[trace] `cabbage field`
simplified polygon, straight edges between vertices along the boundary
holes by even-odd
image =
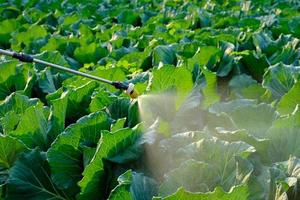
[[[140,96],[133,100],[125,93],[108,84],[73,75],[39,64],[21,62],[8,56],[0,55],[0,199],[15,200],[151,200],[300,200],[300,0],[294,0],[123,0],[0,0],[0,49],[26,53],[37,58],[114,81],[123,81],[127,84],[133,83]]]

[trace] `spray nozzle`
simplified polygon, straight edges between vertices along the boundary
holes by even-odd
[[[132,83],[131,82],[128,86],[127,90],[126,91],[127,94],[133,99],[135,99],[139,96],[137,92],[134,88],[135,85]]]
[[[137,92],[134,88],[135,85],[133,83],[129,83],[128,85],[123,82],[113,82],[112,84],[115,88],[123,90],[133,99],[137,98],[138,97],[138,93]]]

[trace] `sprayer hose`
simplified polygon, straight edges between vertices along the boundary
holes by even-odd
[[[68,68],[52,63],[35,58],[30,55],[25,54],[21,53],[11,52],[6,50],[0,49],[0,54],[10,56],[19,60],[23,62],[32,62],[42,64],[59,70],[73,74],[96,80],[99,81],[110,84],[113,84],[113,82],[109,80],[98,77],[93,75],[78,71]]]

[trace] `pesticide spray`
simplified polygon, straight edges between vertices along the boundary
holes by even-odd
[[[163,181],[164,174],[173,169],[176,165],[172,159],[176,154],[176,150],[171,152],[171,156],[165,156],[170,154],[169,149],[164,149],[164,142],[176,134],[191,134],[193,131],[202,130],[203,122],[202,114],[200,109],[201,97],[200,90],[196,86],[190,93],[182,103],[178,107],[178,94],[174,91],[170,91],[152,94],[146,94],[138,97],[138,102],[140,117],[144,124],[144,132],[147,136],[146,137],[151,141],[149,145],[145,145],[145,161],[152,176],[158,181]],[[177,142],[181,143],[180,138]]]

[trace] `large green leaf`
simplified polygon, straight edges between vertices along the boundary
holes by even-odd
[[[20,26],[19,22],[15,19],[8,19],[0,22],[0,27],[2,27],[0,31],[0,44],[5,44],[9,43],[9,39],[11,38],[11,34]]]
[[[3,134],[8,135],[11,131],[15,130],[20,120],[20,116],[22,115],[18,114],[14,113],[16,112],[10,111],[6,113],[5,117],[1,118],[0,119],[0,125],[2,126],[0,126],[3,132]]]
[[[203,106],[206,108],[212,104],[217,102],[220,101],[220,96],[217,91],[217,79],[216,74],[208,70],[204,69],[203,72],[205,78],[206,84],[206,85],[202,90],[204,95],[204,99]]]
[[[50,139],[54,139],[63,129],[67,125],[74,123],[81,117],[88,114],[88,107],[91,101],[91,96],[93,93],[95,88],[98,86],[96,82],[90,81],[80,86],[74,86],[70,85],[67,89],[63,87],[58,90],[54,93],[47,95],[46,99],[47,99],[49,105],[51,105],[51,112],[49,124],[49,128],[48,130]]]
[[[248,106],[244,106],[236,108],[236,109],[229,113],[229,115],[232,119],[236,126],[240,129],[244,129],[248,130],[250,134],[258,138],[264,138],[266,132],[272,124],[274,120],[278,118],[278,114],[273,107],[267,104],[261,103],[262,104]]]
[[[113,81],[125,81],[126,79],[126,75],[123,68],[116,68],[102,69],[100,68],[94,71],[90,73],[99,77]],[[108,84],[105,84],[105,86],[109,91],[113,92],[118,91],[117,89],[112,86]]]
[[[101,47],[95,43],[90,43],[92,44],[86,44],[75,49],[74,56],[80,63],[95,63],[99,60],[104,57],[108,54],[108,50],[104,48]]]
[[[166,65],[158,69],[154,69],[153,71],[153,75],[152,80],[150,87],[151,92],[157,93],[161,93],[165,91],[165,92],[174,89],[176,90],[176,106],[179,107],[191,90],[193,86],[192,78],[192,74],[185,68],[181,67],[176,67]]]
[[[127,119],[128,117],[128,111],[131,103],[129,99],[127,98],[119,98],[114,101],[112,101],[110,105],[108,107],[108,111],[112,118],[117,120],[117,119],[126,117]]]
[[[263,94],[265,92],[261,85],[250,76],[245,74],[240,74],[242,75],[237,75],[232,78],[229,83],[229,85],[231,96],[237,97],[240,98],[244,98],[259,99]]]
[[[265,72],[268,68],[270,64],[269,63],[266,56],[263,54],[258,54],[254,51],[247,51],[242,53],[242,60],[241,58],[242,63],[246,66],[247,69],[250,73],[256,80],[261,81]]]
[[[263,103],[259,104],[255,104],[255,100],[242,99],[238,100],[235,100],[227,102],[217,103],[213,105],[209,108],[211,112],[221,113],[224,112],[231,118],[235,126],[239,129],[244,129],[248,130],[250,134],[258,138],[264,138],[267,130],[272,124],[274,120],[278,118],[278,114],[274,108],[268,104]]]
[[[218,199],[223,200],[244,200],[248,199],[249,193],[247,186],[243,185],[240,186],[235,187],[229,192],[224,192],[223,188],[217,187],[213,192],[203,193],[195,193],[187,191],[182,188],[180,188],[173,194],[167,197],[163,198],[157,197],[152,200],[187,200],[185,199],[194,200],[214,200]]]
[[[217,75],[220,77],[226,77],[232,70],[235,66],[236,65],[236,61],[233,55],[232,55],[235,48],[235,46],[231,43],[224,43],[226,42],[222,43],[222,51],[224,52],[217,71]]]
[[[43,92],[47,94],[55,92],[56,90],[55,80],[50,71],[50,69],[46,68],[46,69],[40,72],[38,79],[39,87],[41,90]]]
[[[271,197],[272,193],[270,187],[270,176],[271,178],[270,172],[270,168],[263,165],[262,164],[258,155],[254,153],[247,158],[240,157],[240,156],[236,157],[237,165],[237,174],[236,176],[238,181],[248,186],[249,195],[248,198],[249,200],[264,199],[268,199],[266,198],[272,199]]]
[[[300,55],[298,51],[297,46],[299,42],[299,40],[294,40],[292,41],[287,43],[283,48],[272,55],[269,60],[270,60],[271,64],[277,64],[275,63],[281,62],[285,64],[291,64],[295,65],[299,64],[299,61]]]
[[[256,83],[258,82],[256,81],[250,76],[245,74],[240,74],[242,75],[237,75],[232,78],[229,83],[229,86],[231,90],[235,91],[239,91],[243,88],[247,87]]]
[[[149,169],[151,173],[155,178],[159,179],[166,173],[175,168],[179,166],[178,158],[175,154],[179,149],[193,142],[199,141],[204,138],[211,138],[210,134],[204,131],[195,131],[179,133],[171,135],[171,137],[160,140],[161,135],[159,131],[159,122],[151,126],[146,132],[142,138],[147,143],[144,154],[145,156],[145,162]],[[187,159],[182,159],[182,163],[183,162],[189,158],[185,158]]]
[[[225,191],[229,191],[231,187],[236,184],[236,165],[235,156],[241,155],[239,156],[247,157],[251,151],[253,151],[249,145],[243,142],[234,142],[230,143],[217,139],[202,139],[202,140],[190,144],[186,146],[179,149],[177,153],[178,155],[178,160],[194,159],[195,160],[204,162],[210,164],[215,167],[215,170],[217,175],[216,179],[219,180],[217,185],[209,187],[213,188],[219,184]]]
[[[117,17],[118,22],[121,23],[136,25],[139,23],[139,14],[133,10],[125,10],[121,12]]]
[[[242,96],[247,99],[263,99],[264,95],[266,94],[266,90],[259,84],[256,84],[252,85],[246,88],[243,88],[241,92]]]
[[[118,183],[119,183],[111,192],[108,199],[111,200],[125,199],[130,200],[151,200],[152,198],[156,193],[157,187],[156,182],[155,180],[144,175],[140,173],[132,172],[130,169],[123,174],[118,177]]]
[[[140,110],[139,106],[138,101],[131,101],[131,103],[128,110],[128,118],[127,123],[128,127],[132,127],[131,128],[135,126],[139,123],[141,119],[140,118]]]
[[[85,169],[83,173],[83,179],[79,183],[80,188],[81,186],[81,191],[78,197],[80,199],[94,199],[103,198],[104,193],[107,186],[106,185],[104,165],[104,160],[117,155],[135,143],[136,139],[140,137],[141,133],[139,126],[132,129],[128,128],[118,130],[118,131],[113,133],[107,132],[102,132],[101,137],[99,141],[95,155],[90,163]],[[99,195],[95,195],[96,192]]]
[[[297,37],[298,37],[300,36],[299,27],[300,27],[299,20],[300,17],[298,16],[294,16],[296,17],[292,18],[292,20],[290,20],[288,24],[290,29],[291,33]]]
[[[124,128],[126,120],[126,118],[119,118],[115,123],[111,125],[111,132],[115,132],[120,129]]]
[[[233,131],[237,129],[231,118],[226,113],[222,113],[218,114],[219,113],[214,113],[206,112],[205,120],[204,121],[205,126],[206,124],[207,129],[211,130],[211,131],[215,132],[216,128],[224,128],[222,129]]]
[[[292,113],[298,104],[300,104],[300,81],[297,81],[292,88],[283,96],[282,97],[278,104],[277,110],[281,115],[288,114]]]
[[[172,105],[171,101],[170,101],[166,98],[161,106],[162,107],[158,106],[157,108],[161,113],[157,116],[155,117],[159,117],[161,118],[167,113],[172,116],[169,118],[172,119],[170,126],[171,126],[171,131],[174,132],[180,132],[188,130],[190,131],[203,129],[202,128],[204,123],[204,119],[202,117],[198,117],[203,114],[200,105],[203,97],[199,90],[199,87],[194,87],[190,94],[189,94],[176,113],[175,113],[170,105]],[[153,103],[148,105],[150,108],[154,107],[153,105],[161,104],[157,102],[159,98],[153,98]],[[151,115],[146,112],[144,115]]]
[[[152,61],[152,65],[154,66],[158,66],[161,61],[164,64],[176,65],[177,60],[176,55],[174,49],[174,47],[170,46],[158,46],[153,50]]]
[[[194,56],[194,55],[197,51],[201,43],[197,41],[193,41],[191,42],[187,42],[183,44],[181,44],[178,50],[178,54],[186,58],[190,58]],[[179,23],[174,23],[172,24],[176,26],[179,25],[180,27],[180,23],[183,23],[181,22]],[[186,22],[184,21],[183,21],[184,24]]]
[[[240,107],[244,107],[251,106],[256,104],[256,100],[246,99],[237,99],[235,100],[234,100],[226,102],[222,102],[216,103],[210,106],[209,111],[213,113],[218,113],[218,114],[223,112],[226,113],[230,113],[234,111],[235,110]]]
[[[272,37],[268,34],[265,32],[257,32],[252,35],[254,46],[255,44],[256,49],[263,52],[264,54],[265,52],[267,56],[271,56],[274,53],[285,44],[286,44],[289,39],[289,36],[283,35],[280,36],[276,41],[272,40]]]
[[[135,47],[128,47],[130,48],[124,47],[123,46],[118,49],[112,51],[109,58],[113,58],[114,60],[118,60],[118,63],[117,64],[123,67],[124,64],[124,67],[128,67],[129,64],[121,58],[123,58],[123,57],[135,52],[139,52],[138,51]],[[103,64],[102,63],[103,60],[104,62],[104,63],[108,61],[109,64],[110,60],[108,58],[105,62],[105,57],[104,59],[99,61],[99,63]]]
[[[293,86],[296,81],[299,80],[300,71],[299,67],[292,66],[290,65],[286,65],[282,63],[278,63],[278,64],[271,66],[264,75],[263,86],[269,90],[275,98],[279,98],[281,97],[289,91]]]
[[[37,150],[32,150],[31,152],[27,153],[21,155],[19,159],[11,169],[7,183],[6,199],[12,199],[16,200],[25,198],[29,200],[46,199],[73,199],[67,196],[63,191],[61,191],[55,186],[50,177],[50,168],[45,155]]]
[[[191,70],[193,70],[196,64],[202,67],[205,66],[210,70],[214,68],[216,63],[221,59],[221,50],[213,46],[203,46],[205,47],[200,47],[200,51],[196,53],[193,57],[188,60],[188,68]]]
[[[39,103],[39,100],[35,98],[31,99],[26,96],[22,95],[18,93],[12,93],[12,94],[8,96],[5,100],[0,103],[0,117],[4,117],[7,112],[12,111],[17,114],[23,114],[27,108],[37,104]]]
[[[169,154],[171,155],[179,149],[194,142],[196,142],[202,139],[210,139],[213,137],[208,132],[204,131],[189,131],[187,132],[179,133],[172,135],[172,137],[160,140],[159,146],[164,152]],[[170,158],[169,155],[168,158]],[[173,166],[168,166],[171,167]]]
[[[29,84],[31,77],[29,74],[30,68],[29,70],[28,65],[21,65],[16,61],[0,61],[0,100],[2,100],[11,93],[15,91],[25,91],[27,87],[31,87]]]
[[[142,120],[143,120],[146,126],[151,126],[156,120],[158,118],[162,121],[168,122],[172,122],[174,118],[176,113],[175,100],[176,100],[174,95],[167,92],[166,93],[158,94],[143,95],[139,97],[138,101],[139,111],[141,119]],[[178,111],[178,115],[179,115],[183,112]],[[176,125],[175,124],[174,129],[176,129]],[[184,102],[182,106],[183,108],[184,106]],[[177,117],[180,118],[180,116]]]
[[[272,178],[276,180],[277,181],[272,183],[277,185],[277,187],[280,186],[284,188],[283,192],[287,197],[287,199],[297,199],[300,197],[299,188],[299,179],[300,175],[299,173],[300,165],[300,161],[298,158],[294,157],[290,157],[289,160],[283,162],[277,163],[275,163],[272,167],[272,171],[273,171],[272,175],[276,175]],[[277,173],[273,173],[276,172],[277,170]]]
[[[117,66],[121,66],[125,67],[125,66],[129,68],[131,72],[132,71],[137,71],[135,70],[142,68],[140,69],[146,70],[150,68],[151,68],[152,63],[151,62],[150,52],[149,51],[141,52],[137,51],[133,51],[126,54],[120,58],[117,64]]]
[[[38,24],[33,24],[23,31],[15,34],[12,39],[12,48],[17,51],[21,51],[22,49],[22,45],[26,47],[30,52],[33,52],[37,53],[38,49],[43,45],[38,45],[39,39],[44,39],[47,35],[48,34],[46,29],[45,26],[37,25]],[[29,48],[31,47],[32,49]]]
[[[299,138],[300,134],[299,130],[300,122],[300,112],[298,108],[295,112],[290,115],[286,117],[280,118],[274,121],[272,126],[268,131],[266,135],[266,138],[270,139],[271,144],[270,145],[269,154],[269,158],[271,162],[282,161],[287,160],[290,156],[291,155],[296,156],[300,156],[300,142],[298,138]]]
[[[61,85],[62,81],[70,75],[66,73],[62,73],[62,71],[41,64],[35,63],[35,68],[39,71],[38,76],[38,86],[41,90],[43,93],[47,94],[55,92]],[[40,54],[36,55],[35,54],[35,58],[43,60],[57,64],[68,68],[70,67],[67,61],[66,60],[59,52],[55,51],[46,51]]]
[[[27,146],[31,148],[39,147],[44,150],[46,150],[48,146],[47,133],[47,119],[45,118],[44,111],[42,105],[35,105],[37,106],[32,106],[27,109],[26,110],[22,116],[19,123],[18,122],[17,128],[13,131],[9,132],[9,135],[17,138],[21,140]]]
[[[178,188],[182,187],[187,190],[191,192],[208,192],[213,190],[215,185],[217,185],[219,178],[216,168],[212,165],[202,162],[191,159],[184,162],[177,168],[171,171],[164,175],[164,180],[160,187],[159,192],[159,196],[166,196],[170,195],[175,192]]]
[[[23,143],[16,139],[9,136],[5,136],[0,134],[0,144],[1,148],[0,161],[0,167],[7,168],[8,168],[12,167],[16,159],[18,158],[19,154],[20,153],[26,151],[27,149]]]
[[[88,106],[90,103],[91,99],[91,95],[96,87],[97,87],[97,83],[92,81],[91,81],[79,87],[69,89],[69,95],[64,96],[63,98],[68,98],[67,108],[66,112],[66,116],[68,123],[70,123],[74,122],[81,117],[89,113],[87,111]]]
[[[91,102],[89,106],[89,111],[91,112],[95,112],[101,110],[102,110],[107,106],[113,103],[117,98],[116,96],[112,95],[108,92],[107,93],[104,89],[100,89],[94,93],[93,94],[91,98]]]
[[[52,100],[50,100],[51,103],[49,120],[48,125],[48,129],[47,131],[49,140],[52,141],[61,133],[62,133],[65,128],[65,121],[68,103],[68,94],[67,92],[63,92],[60,98]]]
[[[248,131],[244,130],[238,130],[232,131],[220,130],[221,129],[217,130],[217,137],[220,139],[225,140],[231,142],[235,142],[242,141],[254,147],[255,147],[256,151],[260,154],[262,160],[266,161],[268,160],[268,156],[266,152],[269,146],[270,142],[268,139],[260,139],[248,133]]]
[[[58,187],[62,189],[70,189],[78,193],[78,186],[75,184],[82,178],[83,166],[83,151],[82,147],[86,146],[95,148],[98,141],[101,136],[101,131],[110,129],[110,121],[107,114],[101,111],[89,115],[82,118],[78,120],[76,124],[71,125],[61,134],[57,138],[48,150],[47,155],[51,169],[52,173],[51,175],[53,180]]]

